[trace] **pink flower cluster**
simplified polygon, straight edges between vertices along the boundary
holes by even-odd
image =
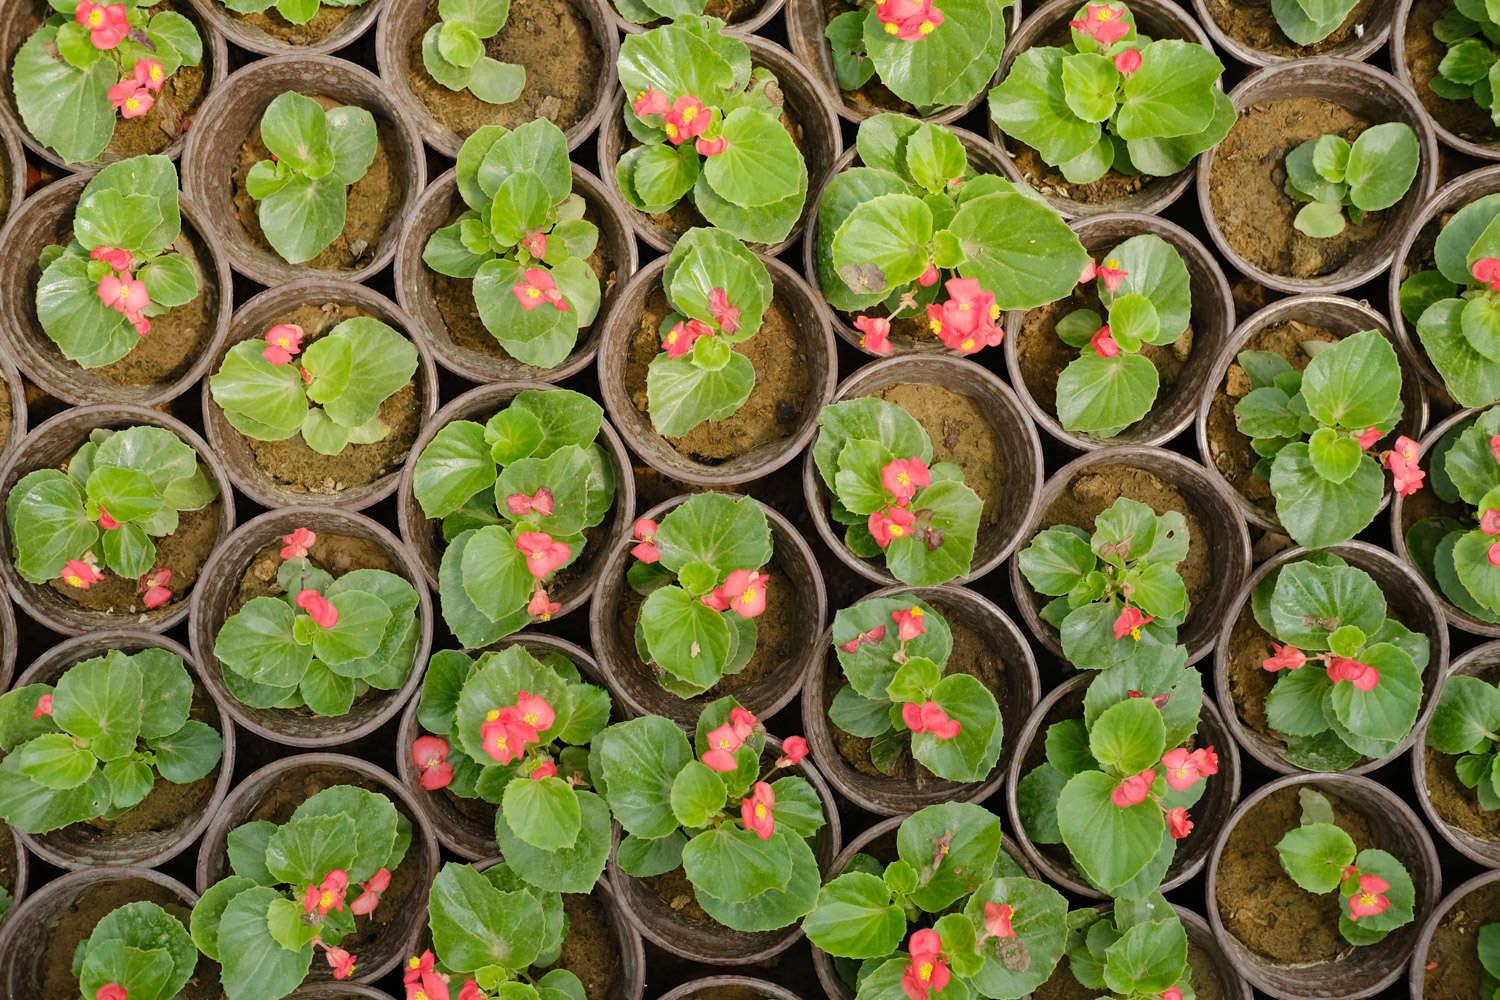
[[[301,352],[301,345],[306,333],[300,326],[292,324],[276,324],[264,332],[263,339],[267,345],[261,352],[264,359],[274,366],[281,366],[288,363]]]
[[[929,927],[913,933],[908,943],[909,961],[904,967],[901,982],[902,990],[910,1000],[927,1000],[930,992],[942,992],[947,986],[951,976],[946,960],[942,954],[942,941],[938,932]]]
[[[516,538],[515,547],[526,556],[526,565],[536,585],[527,609],[528,614],[546,622],[561,609],[561,604],[551,600],[542,584],[543,579],[565,564],[573,553],[568,543],[556,540],[544,531],[521,532]],[[541,487],[530,498],[516,493],[507,498],[507,508],[514,513],[524,505],[528,513],[533,510],[545,515],[552,511],[552,492]]]
[[[754,618],[763,613],[766,607],[768,574],[757,571],[738,569],[730,572],[722,585],[700,598],[701,603],[717,611],[731,611],[743,618]]]
[[[1107,49],[1125,37],[1130,32],[1130,26],[1126,18],[1127,11],[1122,7],[1118,7],[1108,4],[1088,4],[1083,18],[1070,21],[1069,25],[1073,30],[1091,38],[1100,45]]]
[[[726,137],[707,138],[703,135],[713,122],[713,112],[704,106],[700,100],[691,94],[683,94],[674,100],[649,85],[646,90],[638,94],[631,107],[637,118],[645,121],[649,118],[661,118],[660,126],[673,146],[678,146],[690,139],[695,139],[695,150],[702,156],[718,156],[728,147]]]
[[[450,978],[437,969],[434,953],[430,949],[423,952],[421,956],[409,958],[403,969],[403,978],[406,1000],[454,1000],[449,988]],[[466,979],[460,988],[456,1000],[485,1000],[486,996],[474,979]]]
[[[528,746],[540,742],[540,733],[552,726],[555,720],[555,712],[544,697],[521,690],[514,705],[490,710],[481,726],[480,734],[483,748],[490,757],[504,766],[523,757]]]
[[[1191,788],[1199,781],[1218,773],[1219,759],[1213,746],[1203,749],[1189,750],[1179,747],[1166,751],[1160,762],[1161,773],[1168,787],[1175,791],[1183,791]],[[1136,774],[1125,777],[1110,793],[1111,803],[1120,808],[1129,808],[1140,804],[1151,798],[1152,788],[1159,772],[1156,768],[1149,768]],[[1184,839],[1190,834],[1194,826],[1185,807],[1178,806],[1163,810],[1163,816],[1170,836],[1174,839]]]
[[[528,313],[545,304],[551,305],[561,312],[568,311],[569,305],[549,272],[541,268],[530,268],[523,273],[522,280],[512,286],[512,291],[524,311]]]
[[[715,328],[704,321],[696,319],[684,319],[674,324],[662,338],[662,348],[669,358],[678,358],[692,350],[697,340],[715,335]],[[740,310],[731,304],[725,289],[716,287],[711,290],[707,304],[713,321],[723,334],[732,334],[740,330]]]
[[[1003,340],[1004,330],[998,324],[1000,310],[993,293],[984,290],[976,278],[951,278],[943,285],[949,296],[946,302],[929,304],[926,309],[930,329],[950,349],[964,355],[973,354],[987,346],[997,346]]]
[[[1352,865],[1345,871],[1344,881],[1357,877],[1357,887],[1347,900],[1350,921],[1356,922],[1363,917],[1376,916],[1386,911],[1391,906],[1390,901],[1385,894],[1390,888],[1390,884],[1378,876],[1359,873]]]
[[[1098,280],[1110,294],[1116,292],[1129,273],[1121,267],[1118,260],[1111,259],[1100,265],[1091,257],[1080,274],[1080,283]],[[1122,351],[1107,322],[1096,330],[1090,340],[1090,346],[1099,357],[1110,358],[1118,356]],[[1117,63],[1131,53],[1136,50],[1129,50],[1116,59]],[[1134,68],[1139,69],[1139,53],[1135,53]],[[1079,22],[1071,22],[1076,29]]]
[[[75,9],[75,22],[89,31],[91,44],[100,51],[115,49],[130,32],[126,6],[121,3],[102,4],[88,0],[81,0]]]
[[[908,508],[917,491],[931,485],[931,472],[918,455],[903,459],[894,459],[881,468],[881,484],[894,500],[894,504],[872,512],[867,519],[867,528],[879,546],[884,549],[894,540],[906,537],[915,526],[916,517]]]
[[[151,325],[143,311],[150,306],[149,296],[145,283],[133,277],[129,271],[134,259],[129,251],[101,245],[90,251],[90,258],[108,264],[112,273],[106,273],[99,280],[96,293],[103,304],[122,314],[132,325],[139,336],[143,336],[150,331]]]
[[[1385,454],[1384,461],[1392,476],[1394,488],[1404,496],[1412,494],[1421,488],[1425,475],[1418,463],[1420,449],[1418,443],[1403,435],[1397,438],[1393,450]]]
[[[1349,682],[1358,690],[1366,692],[1373,690],[1378,686],[1380,676],[1377,668],[1348,657],[1342,657],[1329,652],[1318,654],[1312,658],[1324,661],[1328,678],[1332,683]],[[1262,660],[1263,669],[1269,672],[1301,669],[1309,660],[1308,655],[1295,646],[1272,643],[1273,655]]]
[[[293,600],[296,606],[306,612],[319,628],[328,629],[335,627],[338,621],[338,610],[328,599],[314,589],[302,589]]]
[[[437,791],[449,785],[454,777],[454,769],[452,763],[447,760],[452,748],[447,740],[434,735],[425,735],[414,739],[411,750],[411,758],[419,773],[419,782],[424,789],[430,791]]]
[[[737,769],[735,754],[752,734],[758,722],[755,716],[744,708],[737,706],[730,710],[728,720],[708,733],[706,740],[708,747],[701,759],[706,766],[719,773],[727,773]]]
[[[128,120],[146,115],[154,105],[155,94],[161,90],[165,77],[163,64],[156,60],[138,60],[134,65],[131,76],[126,77],[110,88],[107,95],[114,110],[118,111],[123,118]]]
[[[98,570],[93,552],[88,552],[82,559],[68,560],[59,575],[59,579],[68,586],[84,590],[104,579],[104,574]]]

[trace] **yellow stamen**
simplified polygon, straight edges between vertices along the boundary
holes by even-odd
[[[744,604],[748,605],[753,603],[757,596],[757,591],[753,588],[748,588],[741,596],[740,600]]]
[[[930,980],[934,971],[934,966],[930,963],[923,963],[919,968],[919,977],[924,981]]]
[[[540,289],[533,287],[528,287],[526,291],[527,296],[532,299],[536,299],[541,297],[541,293]]]
[[[890,23],[888,23],[884,26],[886,33],[893,35],[897,33],[899,29],[897,25]]]
[[[523,720],[529,725],[535,726],[538,722],[538,716],[534,713],[527,713],[523,715]]]
[[[500,715],[499,709],[492,709],[486,713],[486,721],[497,721]]]
[[[904,537],[904,528],[899,525],[894,524],[889,527],[888,532],[889,535],[894,538]]]
[[[919,33],[923,35],[928,35],[935,29],[935,25],[930,21],[924,21],[919,28]]]
[[[681,116],[684,122],[691,123],[701,109],[693,106],[690,106],[683,111]]]
[[[1131,629],[1130,632],[1132,639],[1138,641],[1141,636],[1141,628],[1138,626]]]
[[[757,819],[764,819],[766,815],[766,807],[762,804],[757,804],[754,809],[754,814]]]
[[[989,309],[989,316],[992,321],[998,319],[1001,311],[997,304],[992,304]]]

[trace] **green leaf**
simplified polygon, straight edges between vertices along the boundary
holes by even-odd
[[[1091,352],[1083,354],[1068,364],[1059,377],[1057,387],[1057,407],[1059,420],[1066,429],[1110,437],[1144,417],[1154,404],[1160,378],[1153,363],[1141,355],[1124,353],[1108,359]]]
[[[283,186],[257,203],[257,217],[263,233],[275,252],[290,264],[306,263],[331,244],[344,230],[347,207],[346,190],[336,177],[326,175],[314,180],[301,175],[293,177]]]
[[[17,747],[13,752],[16,762],[14,766],[23,774],[47,789],[64,790],[75,788],[86,783],[94,773],[97,763],[92,753],[77,746],[74,737],[61,733],[48,733],[37,737]]]
[[[1313,469],[1322,479],[1335,484],[1347,481],[1358,469],[1363,453],[1358,442],[1347,432],[1342,433],[1327,427],[1321,427],[1308,439],[1308,457]]]
[[[960,732],[951,739],[941,739],[930,733],[915,734],[912,738],[912,756],[936,775],[947,780],[969,782],[982,780],[994,767],[998,760],[1002,741],[1002,722],[994,696],[979,679],[968,674],[959,673],[942,678],[932,690],[931,697],[953,719],[960,723]]]
[[[1447,680],[1427,730],[1427,745],[1442,753],[1456,755],[1467,753],[1490,739],[1490,735],[1500,728],[1500,690],[1477,677],[1455,674]]]
[[[257,886],[254,880],[238,875],[231,875],[214,884],[201,895],[192,910],[189,925],[192,940],[199,950],[213,961],[219,962],[218,932],[222,916],[230,901],[241,892]]]
[[[670,797],[673,814],[681,825],[688,828],[701,828],[709,825],[710,819],[724,808],[726,796],[725,784],[718,774],[699,761],[692,761],[678,773],[673,782]]]
[[[140,668],[131,659],[99,657],[74,665],[60,678],[54,691],[52,719],[56,725],[80,740],[94,757],[106,762],[124,757],[133,751],[141,727],[143,683]]]
[[[1276,845],[1283,869],[1301,887],[1311,892],[1320,894],[1330,892],[1341,883],[1343,869],[1354,860],[1356,851],[1355,843],[1346,832],[1332,823],[1316,822],[1296,827],[1286,833]]]
[[[858,959],[883,958],[899,948],[908,925],[902,907],[893,902],[890,890],[879,877],[863,872],[847,872],[828,882],[820,891],[817,904],[804,923],[804,930],[815,946],[831,955]]]
[[[1110,118],[1115,111],[1117,91],[1122,77],[1112,60],[1099,53],[1080,52],[1063,57],[1061,71],[1065,101],[1074,115],[1087,122],[1100,123]]]
[[[786,888],[792,872],[792,859],[788,848],[789,836],[783,832],[766,841],[739,825],[726,825],[707,830],[690,839],[683,850],[683,867],[685,875],[695,886],[713,890],[716,899],[732,904],[749,902],[760,894]]]
[[[1277,732],[1287,736],[1314,736],[1328,730],[1328,724],[1323,709],[1324,701],[1330,690],[1330,683],[1325,672],[1315,665],[1287,672],[1279,678],[1265,700],[1267,723]]]
[[[11,72],[17,108],[28,131],[44,145],[54,150],[68,163],[85,163],[98,159],[113,135],[115,115],[106,92],[117,82],[118,68],[111,59],[98,59],[84,71],[53,55],[49,49],[56,44],[59,28],[46,24],[29,37],[17,52]]]
[[[571,846],[546,852],[521,840],[507,824],[505,811],[496,812],[496,834],[501,854],[512,862],[525,881],[550,892],[590,892],[602,873],[612,847],[612,827],[609,810],[604,801],[593,793],[579,790],[574,793],[580,808],[581,820],[578,835]]]
[[[268,597],[259,597],[251,600],[225,622],[215,639],[214,654],[230,670],[258,684],[287,688],[299,684],[312,657],[312,648],[298,644],[293,637],[293,624],[296,614],[286,601]]]
[[[1146,867],[1158,852],[1164,826],[1160,807],[1150,800],[1128,807],[1118,807],[1109,799],[1116,781],[1102,772],[1089,771],[1073,776],[1062,789],[1057,804],[1057,819],[1063,841],[1080,871],[1104,891],[1112,891],[1126,884]]]
[[[1315,201],[1303,206],[1296,215],[1293,225],[1297,230],[1314,239],[1332,238],[1345,230],[1346,224],[1341,206],[1335,203]]]
[[[1276,513],[1283,527],[1298,544],[1316,548],[1339,544],[1350,539],[1373,520],[1384,494],[1384,484],[1381,472],[1373,459],[1363,460],[1353,475],[1343,483],[1332,483],[1320,476],[1310,460],[1308,445],[1294,443],[1281,448],[1273,463],[1270,482],[1272,492],[1276,499]]]
[[[1131,927],[1108,948],[1104,971],[1105,982],[1111,990],[1122,995],[1145,995],[1158,994],[1177,984],[1186,972],[1188,963],[1188,938],[1180,920],[1173,912],[1166,919],[1143,922]]]
[[[434,946],[448,968],[472,971],[492,966],[518,971],[527,968],[541,953],[543,926],[543,905],[533,890],[502,891],[470,865],[449,862],[439,872],[431,889],[428,910]]]
[[[1152,41],[1141,48],[1142,64],[1138,71],[1126,78],[1122,86],[1123,99],[1114,122],[1114,132],[1124,140],[1181,136],[1200,132],[1208,126],[1214,115],[1213,85],[1223,71],[1223,65],[1210,50],[1195,44],[1174,39]]]
[[[741,107],[729,112],[720,126],[720,135],[728,144],[721,154],[706,158],[702,168],[704,178],[722,198],[738,206],[749,208],[772,204],[784,199],[788,190],[806,190],[807,169],[802,157],[779,119],[758,108]]]
[[[686,738],[674,724],[661,717],[650,716],[610,726],[601,733],[596,748],[602,769],[604,794],[615,817],[628,833],[648,839],[664,838],[679,826],[669,804],[674,777],[695,757]]]
[[[892,36],[876,16],[864,15],[863,46],[883,85],[902,100],[922,108],[963,105],[987,86],[996,71],[1004,45],[1009,3],[986,0],[950,0],[942,10],[945,22],[915,44]]]
[[[1052,47],[1034,47],[1022,51],[1014,60],[1004,81],[989,93],[989,115],[1000,130],[1035,150],[1049,164],[1057,165],[1084,154],[1098,142],[1101,132],[1099,124],[1079,118],[1068,103],[1063,68],[1067,56],[1063,49]]]
[[[1408,191],[1416,175],[1420,159],[1420,147],[1414,129],[1402,122],[1391,122],[1367,128],[1355,141],[1349,154],[1345,180],[1349,186],[1349,198],[1354,206],[1365,211],[1378,211],[1396,204]]]
[[[222,971],[221,982],[226,996],[231,998],[287,995],[301,984],[311,965],[313,950],[311,944],[295,951],[284,948],[270,935],[268,915],[272,902],[285,898],[274,889],[262,887],[244,889],[229,900],[218,923],[218,942],[234,942],[234,948],[220,947]]]
[[[553,851],[573,846],[577,839],[582,820],[578,798],[571,786],[560,778],[552,777],[536,780],[520,776],[506,785],[502,804],[507,824],[515,835],[532,846],[545,851]]]
[[[1149,698],[1123,700],[1108,708],[1095,719],[1089,730],[1089,750],[1094,759],[1104,766],[1126,775],[1135,774],[1152,766],[1159,760],[1164,750],[1165,733],[1161,713]]]
[[[219,732],[207,724],[192,719],[172,734],[150,740],[148,745],[155,758],[155,767],[164,779],[175,784],[186,784],[207,776],[218,765],[223,753],[223,739]]]
[[[749,398],[755,383],[755,370],[749,359],[738,352],[730,352],[726,366],[713,370],[703,368],[691,354],[672,359],[661,353],[650,363],[647,374],[648,411],[656,432],[669,437],[681,436],[704,422],[725,419],[738,411]],[[698,342],[713,344],[713,340]]]
[[[906,819],[897,830],[897,850],[901,859],[923,873],[924,881],[907,896],[916,906],[929,913],[941,912],[961,897],[970,893],[993,871],[1001,847],[1001,833],[998,817],[975,804],[950,802],[923,808]]]

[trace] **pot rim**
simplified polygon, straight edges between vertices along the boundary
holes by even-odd
[[[1252,68],[1294,61],[1308,57],[1300,55],[1279,55],[1257,48],[1234,37],[1218,24],[1211,11],[1207,0],[1193,0],[1194,10],[1205,30],[1218,48],[1222,49],[1237,61]],[[1384,46],[1390,37],[1392,24],[1389,18],[1377,30],[1353,37],[1318,54],[1325,56],[1364,61]],[[1376,10],[1377,19],[1381,12]]]
[[[1422,926],[1410,959],[1407,979],[1411,997],[1416,998],[1424,997],[1425,969],[1426,959],[1437,931],[1449,912],[1472,893],[1500,880],[1500,870],[1489,869],[1472,877],[1455,887],[1440,900]]]
[[[725,23],[722,32],[745,36],[754,35],[780,12],[788,0],[763,0],[755,15],[742,21]],[[611,23],[622,35],[642,34],[667,22],[663,19],[644,25],[629,21],[619,14],[612,4],[608,4]]]
[[[381,13],[386,0],[366,0],[360,9],[350,14],[327,35],[315,42],[295,43],[282,41],[263,31],[246,26],[242,19],[234,17],[226,10],[221,11],[216,0],[188,0],[206,23],[212,26],[215,32],[238,47],[261,56],[275,56],[287,54],[323,56],[351,45],[365,34]]]
[[[1439,815],[1433,802],[1425,771],[1427,754],[1426,737],[1431,721],[1431,717],[1421,721],[1411,748],[1410,770],[1417,800],[1423,814],[1442,838],[1467,859],[1491,869],[1500,868],[1500,840],[1493,841],[1493,853],[1487,856],[1469,841],[1483,842],[1482,838],[1446,821]],[[1490,641],[1469,650],[1449,664],[1443,682],[1461,674],[1476,675],[1481,671],[1500,662],[1500,642]]]
[[[661,1000],[689,1000],[701,992],[729,988],[741,988],[751,990],[764,1000],[799,1000],[796,994],[782,986],[764,979],[742,975],[716,975],[698,978],[683,984],[662,995]]]
[[[1402,82],[1415,93],[1417,84],[1411,77],[1407,64],[1405,38],[1407,25],[1415,0],[1397,0],[1390,34],[1391,50],[1390,60],[1395,73]],[[1458,153],[1489,161],[1500,160],[1500,137],[1493,143],[1486,145],[1473,142],[1457,135],[1429,114],[1427,118],[1439,142]]]

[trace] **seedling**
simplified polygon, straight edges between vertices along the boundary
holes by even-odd
[[[1352,144],[1341,136],[1329,133],[1301,143],[1288,154],[1284,164],[1287,176],[1285,191],[1295,201],[1305,203],[1293,222],[1297,229],[1312,238],[1329,238],[1343,232],[1347,222],[1359,225],[1368,213],[1386,209],[1398,202],[1408,191],[1420,164],[1420,146],[1414,130],[1404,123],[1392,122],[1365,129]]]
[[[181,232],[177,172],[170,159],[157,155],[130,158],[103,167],[85,186],[75,209],[71,240],[66,246],[51,244],[41,252],[35,301],[38,322],[64,356],[85,368],[99,368],[125,357],[151,332],[151,319],[194,300],[199,293],[198,268],[178,249]]]
[[[189,784],[207,776],[219,763],[223,750],[223,736],[209,725],[189,718],[195,686],[180,657],[166,650],[152,647],[130,655],[118,650],[72,665],[54,684],[27,684],[0,697],[0,748],[7,753],[0,765],[0,818],[15,828],[35,835],[100,817],[113,821],[144,801],[159,777],[173,784]]]
[[[896,858],[887,864],[867,853],[854,854],[839,875],[824,885],[803,926],[813,945],[835,958],[836,971],[861,1000],[924,1000],[976,994],[996,1000],[1013,1000],[1028,995],[1049,978],[1062,955],[1066,936],[1067,902],[1054,888],[1027,876],[1003,849],[1000,822],[990,811],[970,803],[946,803],[923,808],[902,821],[896,835]]]
[[[382,569],[356,569],[335,578],[308,558],[318,536],[304,527],[283,537],[276,583],[281,595],[254,597],[225,621],[216,638],[213,653],[222,665],[225,684],[236,699],[255,709],[309,709],[316,715],[334,717],[348,714],[355,700],[370,689],[393,690],[402,687],[414,665],[419,629],[417,592],[404,578]]]
[[[845,544],[859,558],[885,557],[886,567],[897,580],[912,586],[934,586],[966,575],[971,568],[982,507],[980,497],[963,482],[962,469],[949,462],[932,463],[933,449],[927,433],[917,420],[900,407],[872,396],[824,406],[818,417],[820,429],[812,454],[820,476],[832,494],[830,517],[845,526]]]
[[[872,765],[889,775],[904,751],[934,775],[953,782],[982,781],[996,765],[1002,746],[1003,724],[995,697],[978,678],[964,672],[944,673],[954,640],[947,622],[929,604],[910,597],[869,598],[836,613],[832,631],[833,646],[845,677],[829,709],[829,718],[839,729],[872,742],[868,751]]]
[[[813,909],[820,885],[819,866],[809,842],[825,822],[822,801],[806,779],[793,773],[771,780],[776,772],[797,765],[806,753],[806,741],[787,739],[780,756],[764,766],[765,732],[755,717],[727,696],[708,705],[700,717],[692,744],[675,722],[654,715],[612,725],[596,735],[590,753],[590,772],[626,835],[620,842],[615,862],[631,877],[650,878],[682,868],[700,906],[713,920],[738,931],[767,931],[789,926]]]
[[[152,901],[137,900],[114,909],[97,922],[88,938],[79,944],[73,958],[73,970],[84,1000],[171,1000],[179,995],[195,973],[199,953],[182,921]]]
[[[1497,59],[1496,46],[1500,46],[1500,10],[1493,11],[1484,0],[1454,0],[1447,12],[1433,24],[1432,31],[1438,42],[1446,46],[1445,53],[1429,83],[1431,91],[1446,100],[1472,102],[1493,116],[1500,115],[1494,100],[1498,78],[1495,66]]]
[[[1455,769],[1460,782],[1475,792],[1479,806],[1486,811],[1500,809],[1500,785],[1496,781],[1495,760],[1500,750],[1500,690],[1478,677],[1456,674],[1447,680],[1427,731],[1427,746],[1437,752],[1456,756]]]
[[[1295,44],[1303,46],[1313,45],[1330,36],[1342,26],[1349,15],[1358,4],[1358,0],[1272,0],[1271,8],[1278,27]],[[1360,31],[1362,26],[1356,26],[1356,32]]]
[[[546,586],[582,554],[585,530],[601,523],[613,505],[616,482],[612,463],[598,440],[604,416],[600,405],[571,390],[525,390],[483,424],[461,419],[445,425],[419,455],[414,472],[414,495],[427,517],[442,520],[442,534],[447,543],[439,570],[439,592],[444,620],[465,648],[477,648],[497,641],[535,620],[547,621],[562,608],[548,596]]]
[[[226,8],[235,13],[240,15],[260,13],[273,9],[280,18],[293,25],[301,25],[310,22],[325,5],[329,7],[356,7],[362,5],[366,0],[221,0]]]
[[[1115,900],[1107,911],[1093,906],[1069,913],[1067,954],[1072,977],[1087,990],[1104,991],[1108,997],[1123,1000],[1194,1000],[1188,956],[1188,939],[1179,915],[1158,892],[1140,900]]]
[[[601,301],[599,278],[587,260],[597,246],[598,228],[584,218],[586,205],[574,192],[565,135],[547,119],[537,119],[511,131],[499,126],[483,126],[465,141],[454,168],[457,188],[468,209],[451,224],[434,231],[424,249],[423,260],[433,271],[456,278],[471,278],[474,301],[484,326],[513,359],[543,369],[558,366],[575,348],[579,331],[593,323]]]
[[[495,105],[510,104],[522,94],[526,80],[525,67],[519,64],[502,62],[485,54],[485,41],[505,29],[510,9],[510,0],[440,0],[438,7],[439,20],[425,32],[421,45],[423,66],[433,79],[451,91],[467,91],[483,102]]]

